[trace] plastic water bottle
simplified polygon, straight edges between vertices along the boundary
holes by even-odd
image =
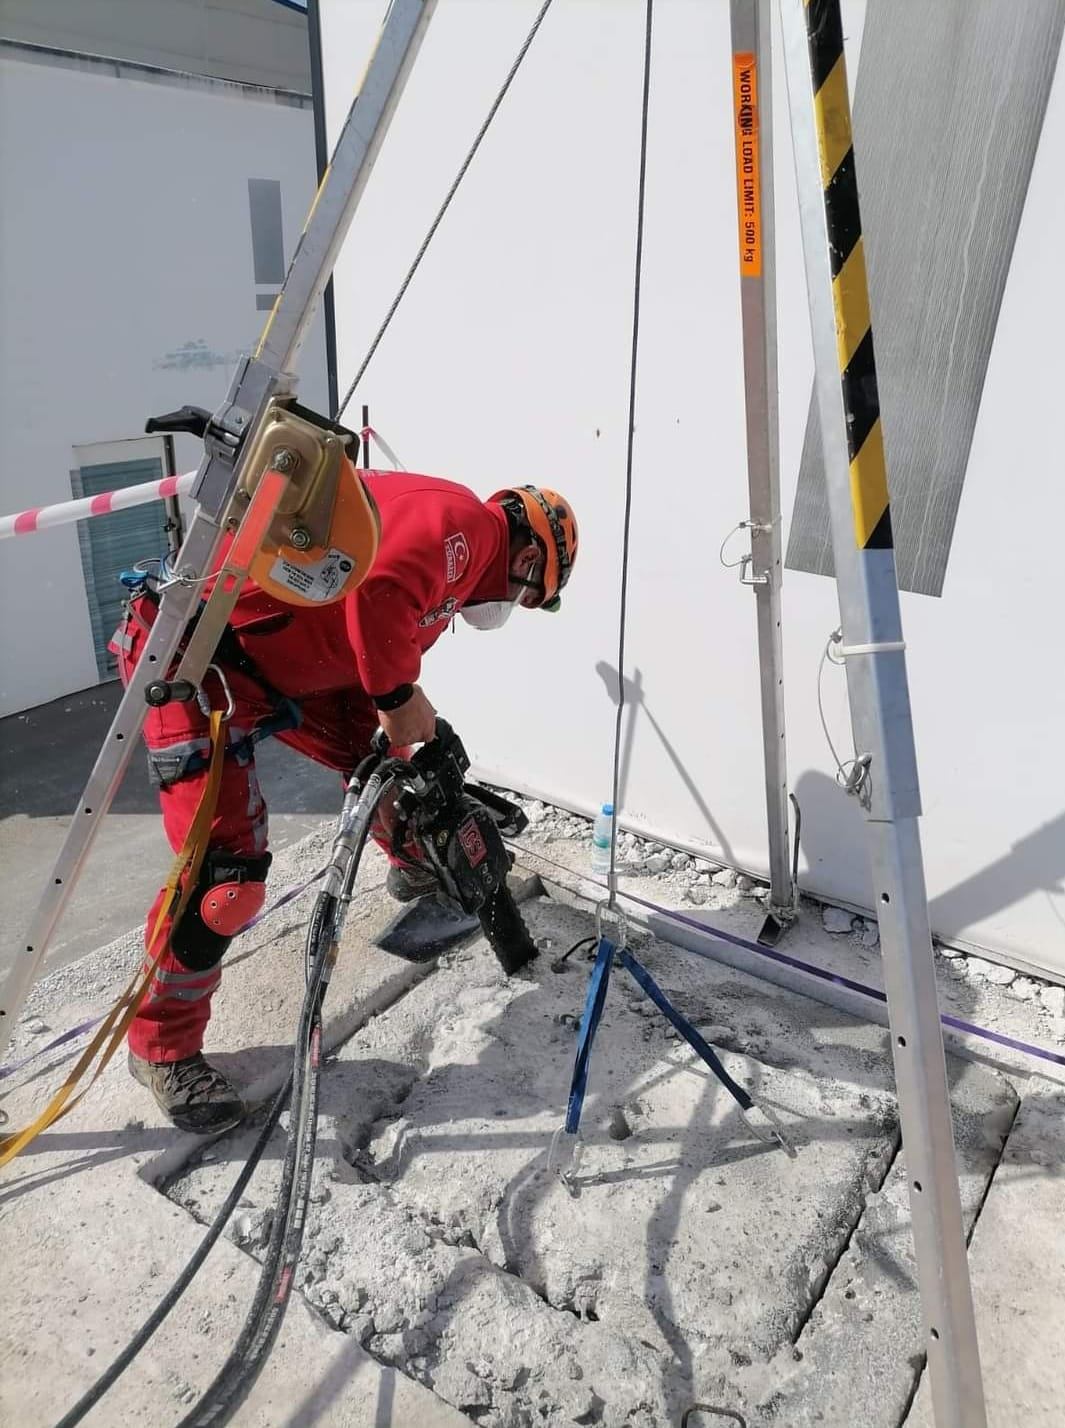
[[[604,874],[609,873],[611,858],[611,848],[613,829],[613,804],[604,804],[594,822],[592,841],[591,868],[593,872]]]

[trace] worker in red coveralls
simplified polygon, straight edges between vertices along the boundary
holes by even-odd
[[[254,742],[267,731],[314,760],[347,776],[367,753],[378,725],[398,752],[435,737],[435,710],[418,683],[422,657],[458,613],[477,628],[497,628],[515,607],[555,609],[576,557],[578,536],[571,508],[557,493],[529,486],[500,491],[485,502],[461,486],[429,475],[361,473],[381,517],[377,557],[365,581],[343,600],[316,608],[283,604],[249,581],[242,592],[216,656],[233,696],[221,790],[201,874],[177,926],[162,924],[170,940],[148,997],[129,1030],[129,1067],[178,1128],[206,1135],[236,1125],[245,1109],[229,1080],[203,1058],[201,1048],[223,956],[234,932],[262,907],[271,855],[267,850],[267,812],[255,771]],[[208,720],[196,700],[149,710],[144,731],[153,781],[158,784],[165,831],[175,852],[181,848],[203,792],[210,752]],[[155,616],[159,596],[147,585],[134,597],[112,645],[127,683]],[[404,902],[436,890],[431,871],[392,864],[386,885],[393,896]],[[161,891],[147,919],[150,937],[166,894]]]

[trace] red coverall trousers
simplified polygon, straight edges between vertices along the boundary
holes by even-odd
[[[193,971],[168,949],[159,966],[148,997],[130,1027],[127,1041],[134,1055],[153,1062],[178,1061],[199,1052],[210,1016],[212,995],[221,981],[221,948],[216,964]],[[371,700],[360,687],[355,686],[301,698],[302,718],[299,727],[274,736],[314,760],[347,776],[367,753],[379,720]],[[227,751],[218,800],[210,832],[209,849],[243,855],[266,853],[268,841],[268,813],[259,785],[253,756],[245,749],[238,757]],[[179,761],[190,755],[209,756],[209,722],[195,700],[148,711],[143,734],[150,753]],[[204,767],[160,788],[160,802],[166,835],[176,854],[181,848],[204,791],[208,770]],[[225,669],[235,706],[227,725],[227,750],[239,745],[258,723],[276,713],[273,704],[260,686],[236,670]],[[113,650],[118,655],[120,677],[127,684],[156,613],[149,601],[142,599]],[[220,681],[209,671],[204,684],[213,707],[225,707]],[[146,941],[151,936],[165,894],[161,889],[148,915]],[[170,937],[171,923],[167,916],[159,935]],[[380,825],[374,832],[379,844],[384,840]]]

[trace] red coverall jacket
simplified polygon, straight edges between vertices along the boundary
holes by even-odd
[[[276,736],[321,764],[349,774],[366,753],[378,722],[374,700],[418,679],[422,656],[447,628],[454,614],[470,601],[507,598],[510,543],[505,515],[499,504],[487,505],[461,485],[424,475],[367,473],[364,478],[381,514],[381,539],[373,569],[360,587],[342,601],[314,609],[283,604],[247,582],[229,622],[263,679],[300,706],[300,724]],[[130,1029],[129,1044],[135,1054],[151,1061],[180,1060],[200,1050],[226,943],[216,938],[194,956],[167,951],[149,997]],[[227,756],[209,847],[246,857],[266,854],[267,816],[250,748],[238,748],[258,722],[275,714],[275,705],[254,680],[226,668],[236,707],[226,730],[233,756]],[[150,710],[143,731],[153,766],[165,780],[159,794],[166,833],[175,852],[181,847],[202,793],[209,742],[207,721],[194,701]],[[135,665],[154,615],[154,606],[142,598],[112,644],[124,681]],[[204,686],[216,705],[222,696],[209,674]],[[161,892],[148,916],[149,936],[162,901]]]

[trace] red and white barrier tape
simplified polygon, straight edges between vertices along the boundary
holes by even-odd
[[[167,477],[161,480],[136,485],[86,498],[31,509],[9,516],[0,517],[0,539],[33,533],[42,530],[117,511],[187,493],[193,485],[197,473],[191,472],[183,475]]]
[[[0,539],[28,534],[188,493],[194,484],[196,473],[190,472],[156,481],[139,484],[94,496],[26,510],[9,516],[0,517]],[[368,427],[361,432],[365,443],[372,439],[397,470],[406,470],[393,450],[374,428]]]
[[[375,443],[395,469],[402,471],[407,469],[394,451],[373,427],[368,426],[363,429],[361,434],[364,446],[364,453],[368,455],[370,439]]]

